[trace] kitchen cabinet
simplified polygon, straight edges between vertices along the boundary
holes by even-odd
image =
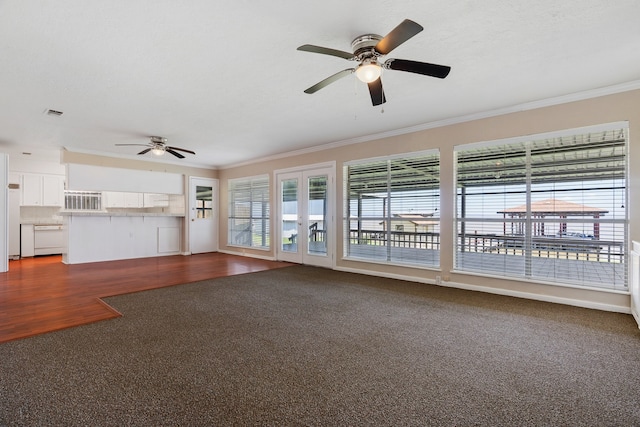
[[[169,207],[169,194],[149,193],[144,193],[143,198],[143,204],[145,208],[150,207]]]
[[[103,206],[106,208],[139,208],[162,207],[169,207],[169,194],[151,193],[114,192],[105,191],[103,194]]]
[[[25,173],[21,178],[21,206],[55,206],[64,207],[64,177],[57,175],[49,175]]]
[[[57,206],[64,207],[64,177],[55,175],[43,175],[42,188],[42,194],[43,206]]]
[[[21,224],[21,246],[20,253],[21,257],[33,257],[35,254],[35,241],[34,226],[30,224]]]
[[[42,175],[30,174],[22,174],[21,197],[21,206],[42,206]]]
[[[138,193],[122,192],[103,192],[103,206],[106,208],[143,208],[143,199],[142,194]]]
[[[184,216],[176,216],[136,213],[128,215],[120,213],[113,214],[107,213],[89,213],[65,212],[61,214],[65,221],[67,236],[66,247],[62,257],[65,264],[72,264],[107,261],[121,259],[127,259],[175,255],[180,254]]]

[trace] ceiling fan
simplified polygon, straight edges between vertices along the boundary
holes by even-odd
[[[155,155],[160,156],[164,155],[166,151],[167,152],[179,158],[184,158],[186,157],[177,151],[189,153],[195,155],[195,152],[187,149],[176,147],[166,145],[167,138],[156,136],[151,136],[149,144],[114,144],[117,146],[143,146],[147,147],[147,148],[136,154],[141,155],[150,152]]]
[[[354,39],[351,44],[353,53],[324,47],[306,44],[297,48],[297,50],[334,56],[360,63],[356,68],[348,68],[333,75],[306,89],[305,93],[312,94],[347,75],[355,73],[359,80],[367,83],[373,106],[379,105],[386,102],[381,80],[382,69],[386,69],[410,72],[444,79],[449,74],[451,67],[447,66],[408,60],[390,58],[381,63],[381,58],[423,30],[422,26],[411,20],[406,19],[384,37],[374,34],[365,34]]]

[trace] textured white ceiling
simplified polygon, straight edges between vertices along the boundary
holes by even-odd
[[[36,147],[135,157],[139,147],[115,147],[116,143],[146,143],[149,135],[167,136],[170,144],[198,152],[183,161],[192,164],[222,167],[280,153],[362,137],[609,86],[637,82],[640,77],[640,6],[637,0],[567,0],[403,1],[373,0],[366,2],[335,0],[312,2],[288,0],[257,1],[163,0],[93,1],[79,0],[0,0],[0,150],[7,151]],[[351,75],[309,96],[302,90],[353,64],[340,58],[297,51],[296,47],[307,43],[349,51],[351,40],[364,33],[386,34],[407,17],[426,28],[388,56],[452,66],[452,71],[445,80],[396,71],[384,71],[383,81],[388,103],[373,108],[366,86]],[[45,115],[47,108],[65,112],[60,118]]]

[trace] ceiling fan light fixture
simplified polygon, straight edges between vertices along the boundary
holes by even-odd
[[[164,155],[165,151],[165,148],[161,146],[156,146],[151,149],[151,153],[157,156],[161,156]]]
[[[355,72],[358,79],[365,83],[370,83],[376,81],[381,76],[382,70],[381,66],[374,61],[367,61],[358,66]]]

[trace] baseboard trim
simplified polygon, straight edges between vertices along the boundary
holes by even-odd
[[[599,303],[590,301],[546,295],[512,290],[488,287],[456,282],[446,282],[442,281],[438,286],[442,286],[461,289],[514,297],[579,307],[626,314],[632,314],[630,307]],[[374,272],[359,269],[340,267],[334,269],[341,271],[360,274],[408,281],[436,285],[435,280],[410,276],[380,272]],[[636,319],[640,326],[640,319]]]
[[[252,258],[265,260],[272,261],[276,261],[277,259],[271,256],[264,256],[251,253],[249,253],[242,251],[240,251],[219,250],[218,252],[231,255],[243,256]]]

